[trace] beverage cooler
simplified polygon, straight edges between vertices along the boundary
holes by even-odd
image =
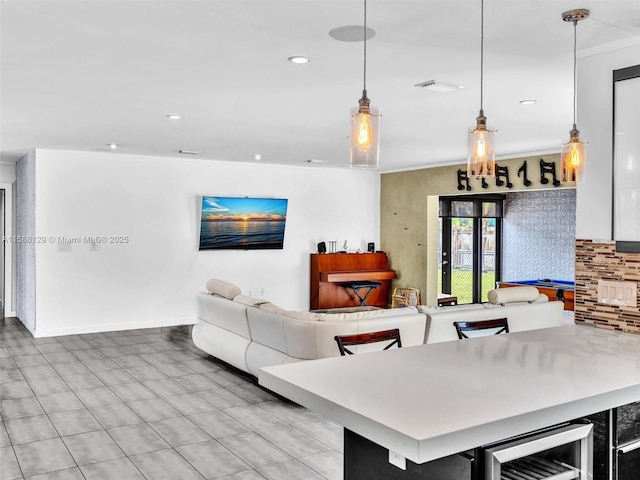
[[[640,403],[632,403],[612,410],[612,424],[615,428],[613,438],[616,442],[613,446],[613,476],[614,480],[639,480],[640,474]]]
[[[424,476],[419,478],[445,480],[593,480],[592,468],[593,460],[593,424],[586,422],[561,425],[515,437],[424,464],[422,471]]]
[[[478,462],[478,478],[489,480],[592,480],[593,424],[569,424],[531,435],[509,440],[502,443],[481,448],[476,455]]]

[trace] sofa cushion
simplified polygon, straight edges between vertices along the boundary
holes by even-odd
[[[409,307],[389,309],[379,309],[362,311],[358,311],[347,313],[320,313],[318,320],[323,321],[352,321],[373,318],[396,317],[416,314],[418,311],[416,307],[410,306]]]
[[[233,284],[217,279],[211,278],[206,283],[206,288],[209,293],[217,295],[231,300],[241,293],[241,291],[239,287]]]
[[[443,306],[432,306],[420,305],[417,307],[420,312],[425,314],[441,312],[452,311],[456,311],[458,312],[466,310],[473,310],[477,309],[482,308],[482,304],[476,303],[466,304]]]
[[[265,303],[269,303],[268,300],[262,299],[257,298],[246,295],[240,294],[233,298],[233,301],[241,303],[248,306],[258,306]]]
[[[519,287],[500,288],[489,291],[487,296],[489,301],[493,304],[503,304],[515,302],[533,302],[538,298],[539,292],[536,287],[528,286],[521,286]]]
[[[274,304],[270,302],[266,302],[259,305],[259,309],[260,308],[270,312],[284,314],[288,313],[289,312],[285,309]]]
[[[319,314],[317,313],[305,311],[284,311],[283,314],[289,317],[302,320],[315,321],[319,320]]]

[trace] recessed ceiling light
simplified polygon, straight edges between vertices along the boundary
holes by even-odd
[[[199,153],[199,151],[191,150],[186,150],[182,149],[177,152],[181,154],[192,155],[198,155]]]
[[[309,61],[311,60],[307,57],[301,56],[292,56],[288,58],[289,61],[295,64],[303,64],[311,62]]]
[[[254,157],[255,160],[258,161],[262,159],[262,155],[260,154],[255,154]]]
[[[324,164],[329,162],[327,160],[315,159],[309,159],[304,161],[307,163],[320,164]]]
[[[115,143],[110,143],[106,145],[112,150],[115,150],[119,145]]]
[[[525,99],[527,100],[522,100],[518,103],[525,105],[529,105],[536,104],[537,102],[536,100],[532,99]]]
[[[176,120],[181,119],[181,116],[176,114],[170,114],[165,116],[169,119]]]

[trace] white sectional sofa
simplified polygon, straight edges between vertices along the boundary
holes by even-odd
[[[511,332],[562,325],[563,302],[549,302],[545,295],[539,295],[535,287],[518,287],[496,290],[489,296],[493,303],[442,307],[414,307],[363,310],[357,309],[332,310],[327,313],[296,311],[287,311],[268,302],[242,295],[238,286],[212,278],[207,283],[207,292],[197,293],[198,321],[192,329],[192,338],[197,347],[211,355],[257,377],[263,367],[293,362],[340,356],[334,337],[338,335],[365,333],[399,327],[403,347],[458,339],[453,323],[457,320],[480,320],[507,317]],[[373,344],[356,347],[356,353],[379,348]]]
[[[276,365],[290,362],[340,356],[334,337],[338,335],[364,333],[394,328],[399,328],[403,346],[420,345],[424,343],[426,327],[425,316],[414,307],[398,309],[376,309],[346,312],[334,310],[330,313],[318,313],[298,311],[287,311],[267,302],[263,302],[240,294],[240,289],[232,284],[213,279],[206,283],[208,292],[197,293],[198,311],[198,320],[192,331],[192,338],[197,347],[213,356],[257,377],[261,367]],[[370,345],[355,348],[361,352],[375,347]]]
[[[514,332],[559,326],[563,324],[563,302],[557,301],[550,301],[546,295],[540,294],[535,287],[525,286],[492,290],[489,294],[490,303],[437,307],[418,306],[419,311],[426,315],[428,326],[426,340],[428,344],[454,340],[459,340],[454,325],[453,321],[471,321],[507,318],[510,333]]]

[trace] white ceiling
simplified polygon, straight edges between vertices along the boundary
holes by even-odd
[[[329,166],[348,166],[348,115],[361,95],[363,67],[362,43],[340,43],[327,35],[333,27],[363,23],[363,0],[1,0],[0,161],[14,161],[32,148],[107,151],[106,143],[118,143],[117,153],[176,157],[180,149],[199,151],[201,159],[255,162],[254,154],[262,154],[262,163],[305,165],[305,159],[327,160]],[[378,33],[368,43],[367,85],[370,99],[383,113],[381,133],[381,170],[394,170],[465,161],[467,128],[474,126],[479,107],[480,0],[368,0],[368,25]],[[572,66],[573,26],[560,20],[563,10],[589,8],[592,16],[578,25],[578,56],[599,50],[640,42],[640,0],[485,0],[485,62],[484,107],[490,128],[496,128],[498,157],[558,151],[572,124]],[[462,85],[466,88],[450,93],[437,93],[413,86],[431,79]],[[295,66],[286,59],[294,54],[311,57],[309,64]],[[537,99],[536,105],[520,105],[522,99]],[[167,114],[180,114],[182,120],[168,120]]]

